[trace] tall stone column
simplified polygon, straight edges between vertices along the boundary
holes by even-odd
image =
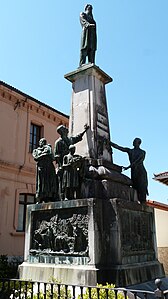
[[[76,152],[81,155],[90,158],[97,159],[101,159],[112,163],[112,153],[110,145],[109,147],[110,135],[109,124],[107,107],[105,85],[110,82],[112,82],[112,78],[109,76],[97,66],[93,64],[89,64],[83,66],[72,72],[65,75],[64,77],[72,83],[72,97],[70,119],[69,128],[69,132],[70,136],[74,136],[83,131],[85,124],[88,124],[90,128],[84,136],[83,140],[76,145]]]

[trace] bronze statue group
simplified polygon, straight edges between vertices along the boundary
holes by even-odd
[[[36,168],[36,196],[37,202],[45,202],[59,200],[64,200],[76,198],[80,198],[80,190],[82,175],[82,165],[83,157],[75,154],[75,148],[74,144],[82,140],[83,136],[88,129],[88,126],[84,126],[84,131],[76,136],[74,137],[68,137],[68,130],[65,126],[61,125],[57,127],[57,131],[61,136],[55,141],[54,152],[50,144],[47,144],[47,140],[45,138],[41,138],[39,142],[39,147],[36,149],[34,149],[32,154],[34,159],[37,163]],[[54,160],[57,166],[57,167],[54,166]]]
[[[85,157],[75,154],[75,144],[81,141],[85,132],[90,128],[86,124],[84,127],[84,131],[76,136],[68,136],[68,130],[65,126],[61,125],[57,127],[57,131],[61,136],[55,141],[54,152],[52,148],[45,138],[40,139],[38,148],[33,150],[32,156],[37,163],[36,168],[36,196],[37,202],[46,202],[60,200],[68,200],[81,198],[81,187],[85,174]],[[148,186],[147,173],[143,163],[145,156],[145,151],[140,148],[141,140],[140,138],[135,138],[133,142],[133,147],[132,149],[120,146],[110,141],[111,146],[119,150],[127,153],[129,158],[130,164],[128,167],[121,167],[125,170],[131,168],[131,173],[132,186],[137,192],[139,203],[146,203],[146,195],[148,195]],[[54,165],[55,161],[56,168]]]

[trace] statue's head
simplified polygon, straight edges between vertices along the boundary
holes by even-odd
[[[73,155],[75,153],[76,147],[74,145],[70,145],[69,148],[69,152]]]
[[[47,140],[45,138],[41,138],[39,141],[39,146],[42,147],[42,146],[47,144]]]
[[[92,12],[93,7],[92,6],[91,4],[86,4],[84,9],[85,11],[86,13],[86,11],[91,12]]]
[[[63,135],[67,135],[68,133],[68,128],[67,128],[63,125],[61,125],[57,127],[57,132],[62,136]]]
[[[142,142],[140,138],[135,138],[133,141],[133,146],[138,146],[139,147],[141,143]]]

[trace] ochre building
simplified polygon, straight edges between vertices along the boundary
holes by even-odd
[[[33,149],[37,147],[40,138],[45,137],[48,143],[54,148],[55,140],[59,137],[56,128],[58,125],[62,124],[68,127],[69,117],[66,115],[39,101],[5,83],[0,81],[0,164],[0,255],[8,255],[9,258],[17,257],[22,259],[24,251],[24,236],[25,226],[26,206],[35,202],[35,175],[36,164],[33,159],[32,154]]]

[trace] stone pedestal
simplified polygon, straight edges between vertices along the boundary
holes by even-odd
[[[112,78],[109,76],[97,66],[93,64],[85,65],[74,71],[63,76],[72,83],[72,98],[70,118],[69,126],[69,130],[70,136],[74,136],[80,132],[82,132],[85,124],[88,124],[90,128],[87,132],[82,141],[76,145],[76,150],[78,154],[83,156],[95,159],[103,159],[107,161],[112,162],[112,157],[111,148],[109,145],[110,135],[107,106],[106,99],[105,84],[106,84],[112,81]]]
[[[156,278],[164,276],[163,266],[157,260],[155,237],[155,229],[153,208],[117,199],[108,200],[91,198],[89,199],[76,200],[36,205],[29,205],[27,213],[25,259],[24,263],[20,266],[20,278],[44,281],[48,281],[53,277],[64,283],[69,284],[95,285],[98,283],[115,283],[116,286],[125,286],[138,283]]]
[[[132,183],[130,179],[121,173],[122,169],[121,167],[113,163],[112,154],[112,150],[110,144],[110,133],[106,97],[105,84],[112,82],[112,78],[97,66],[94,64],[87,64],[74,71],[63,76],[72,83],[72,94],[71,109],[69,127],[69,135],[74,136],[83,131],[85,124],[89,125],[89,128],[84,136],[82,141],[76,144],[76,153],[86,158],[85,164],[87,164],[87,169],[85,177],[87,178],[82,185],[82,192],[83,198],[87,198],[91,197],[100,198],[104,197],[109,198],[119,197],[123,199],[132,200],[132,201],[137,200],[136,192],[130,187]]]

